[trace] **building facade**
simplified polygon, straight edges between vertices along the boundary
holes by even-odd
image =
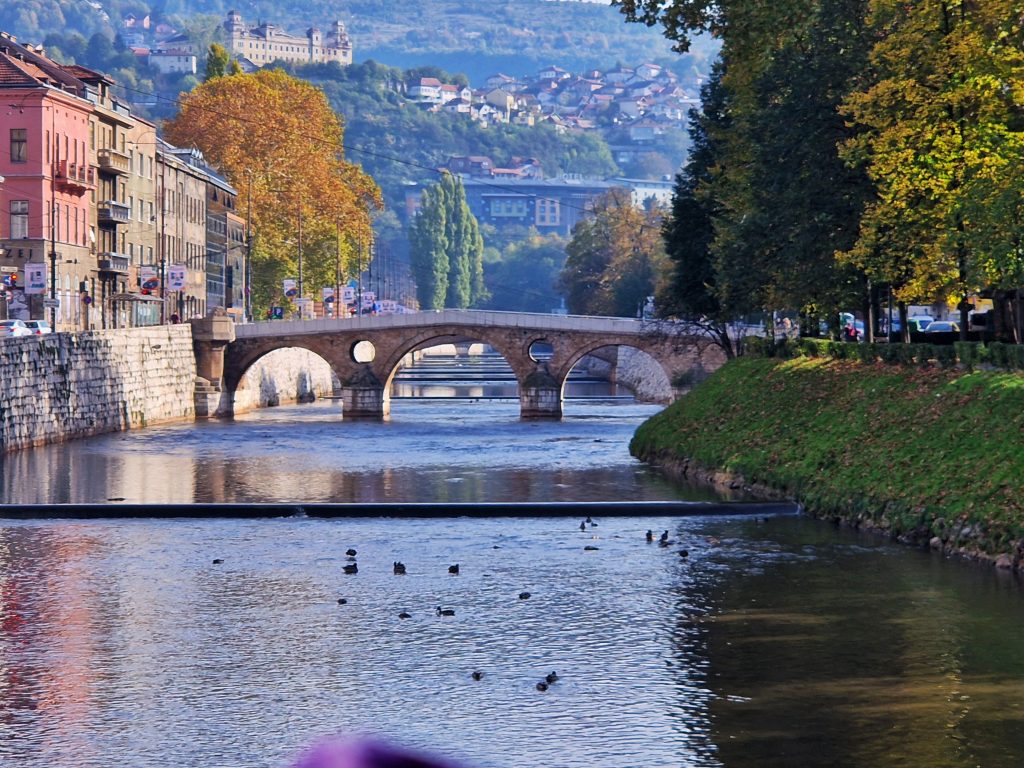
[[[247,60],[259,68],[277,60],[299,63],[327,63],[333,61],[345,66],[352,64],[352,44],[342,20],[335,21],[329,34],[325,36],[318,27],[309,28],[303,37],[293,35],[272,24],[265,23],[253,28],[248,28],[239,12],[231,10],[222,25],[225,32],[225,46],[234,58]]]
[[[207,223],[207,185],[210,181],[202,155],[197,149],[181,149],[161,140],[157,148],[156,160],[161,214],[159,218],[158,246],[166,299],[165,314],[179,321],[205,316],[207,309],[206,243]],[[180,285],[174,284],[174,276],[180,270],[184,272],[184,278]]]
[[[222,177],[211,169],[207,169],[211,181],[207,185],[207,310],[221,307],[239,323],[244,320],[246,285],[246,265],[245,220],[237,215],[237,191]]]
[[[89,327],[90,308],[78,286],[96,276],[96,258],[90,237],[94,196],[99,185],[90,147],[90,124],[94,94],[82,83],[36,49],[18,44],[15,38],[0,33],[0,94],[4,105],[0,115],[0,140],[6,145],[0,155],[0,243],[0,268],[6,290],[0,291],[0,316],[50,319],[59,328]],[[45,274],[45,290],[27,284],[30,273],[38,276],[40,268]]]

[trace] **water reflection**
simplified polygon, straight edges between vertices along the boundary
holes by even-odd
[[[154,503],[301,501],[516,501],[710,498],[708,491],[680,491],[628,455],[626,446],[638,423],[658,410],[658,406],[594,402],[576,403],[561,422],[522,422],[515,402],[494,401],[478,402],[409,400],[395,403],[389,423],[347,422],[340,418],[340,406],[333,402],[261,410],[239,417],[237,421],[174,425],[100,437],[16,453],[0,458],[0,500],[4,503],[63,503],[120,501]]]

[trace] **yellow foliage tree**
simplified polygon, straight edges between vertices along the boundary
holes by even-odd
[[[305,296],[318,295],[319,289],[356,274],[360,253],[367,251],[372,236],[371,209],[382,207],[379,186],[357,165],[344,161],[342,124],[320,89],[279,70],[263,70],[250,74],[236,74],[212,79],[182,98],[179,114],[165,126],[166,138],[176,145],[198,147],[239,191],[239,212],[250,213],[253,232],[253,307],[257,317],[281,298],[283,278],[299,276],[299,257],[301,249]]]

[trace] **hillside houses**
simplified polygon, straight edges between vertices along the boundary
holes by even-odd
[[[556,66],[544,67],[533,76],[519,77],[498,73],[487,78],[482,88],[472,90],[467,87],[443,82],[433,77],[419,77],[405,84],[407,98],[429,109],[464,115],[483,124],[508,123],[523,125],[549,123],[560,131],[593,131],[621,127],[634,142],[650,142],[669,128],[684,129],[689,109],[700,103],[695,88],[684,87],[674,73],[656,64],[645,63],[633,68],[620,67],[607,72],[593,70],[576,75]]]

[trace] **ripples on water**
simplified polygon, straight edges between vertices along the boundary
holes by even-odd
[[[708,720],[707,661],[696,638],[697,627],[678,627],[680,617],[704,609],[683,596],[690,568],[673,550],[645,544],[643,530],[662,521],[608,520],[582,534],[576,520],[334,520],[282,520],[11,525],[0,530],[5,568],[1,752],[24,766],[110,766],[114,755],[135,766],[280,766],[299,748],[328,733],[377,733],[409,745],[444,752],[475,766],[715,765]],[[358,548],[359,573],[348,577],[341,572],[348,546]],[[534,685],[552,670],[561,678],[543,694]],[[393,560],[406,562],[408,575],[392,576]],[[437,605],[455,609],[454,618],[434,615]],[[478,683],[469,676],[474,669],[485,673]],[[446,572],[457,561],[461,575]]]
[[[283,766],[301,748],[328,734],[374,733],[483,768],[660,766],[1014,766],[1024,751],[1024,651],[1018,637],[1024,615],[1019,588],[998,575],[793,517],[760,521],[748,518],[608,519],[581,533],[576,519],[540,519],[175,521],[14,523],[0,526],[0,763],[21,766]],[[679,543],[667,549],[645,543],[642,532],[667,527]],[[343,575],[344,549],[358,549],[359,574]],[[553,669],[561,679],[542,694],[534,684]],[[407,576],[391,575],[395,559],[408,565]],[[436,617],[437,605],[456,610],[455,617]],[[446,572],[457,561],[461,575]]]

